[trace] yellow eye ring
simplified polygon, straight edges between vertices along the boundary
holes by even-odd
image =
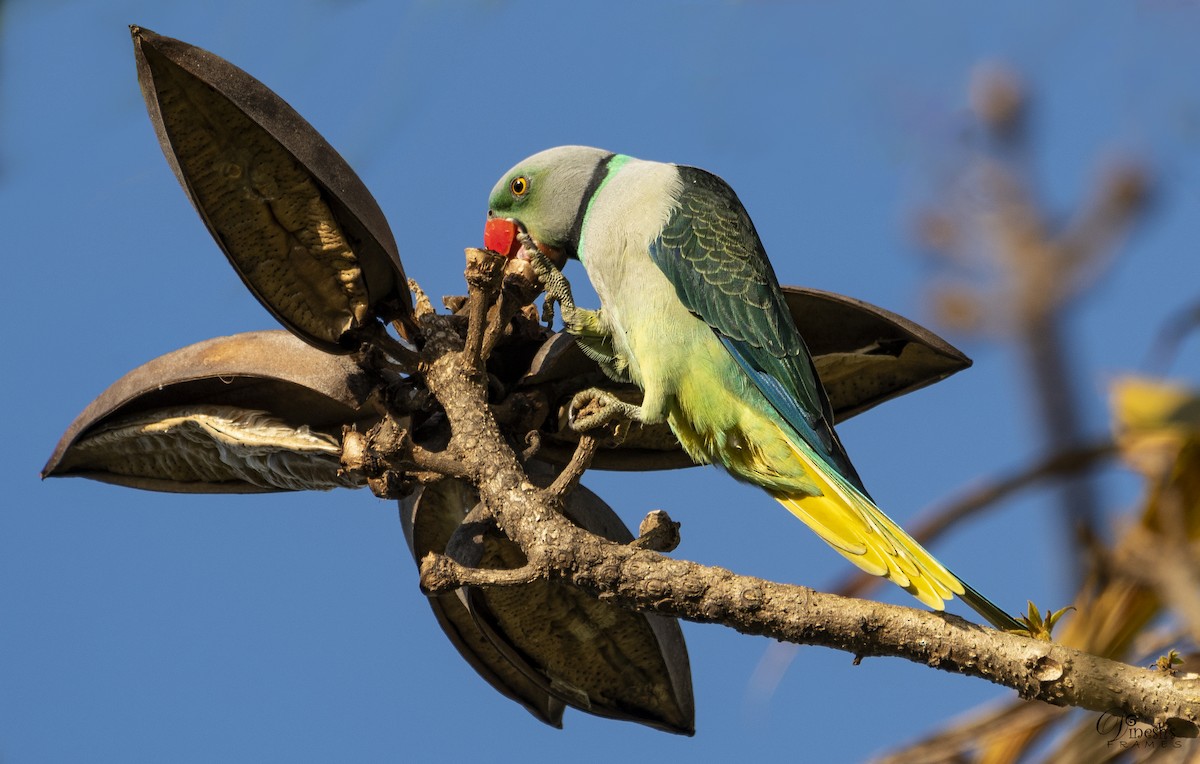
[[[516,176],[510,183],[510,190],[513,195],[519,197],[523,196],[529,191],[529,182],[527,178],[523,176]]]

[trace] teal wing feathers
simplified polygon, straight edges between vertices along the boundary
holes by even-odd
[[[673,284],[679,298],[690,311],[709,324],[737,362],[781,416],[803,439],[857,488],[866,493],[832,426],[832,413],[811,358],[789,312],[775,274],[749,216],[731,188],[717,176],[697,168],[678,167],[683,186],[676,207],[650,249],[651,258]]]

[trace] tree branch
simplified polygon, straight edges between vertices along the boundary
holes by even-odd
[[[1101,711],[1120,709],[1148,722],[1169,724],[1175,734],[1195,736],[1200,728],[1200,682],[1122,664],[1057,645],[977,626],[954,616],[819,593],[805,587],[775,583],[607,541],[576,527],[555,510],[556,496],[530,482],[486,406],[486,393],[464,354],[458,352],[463,344],[446,316],[423,316],[425,381],[444,408],[453,434],[445,452],[449,459],[471,459],[478,493],[504,532],[524,550],[530,570],[485,577],[433,561],[423,566],[423,586],[432,594],[465,585],[502,586],[540,576],[565,581],[619,605],[699,622],[724,624],[743,633],[844,650],[858,657],[894,656],[1014,688],[1022,698]]]
[[[1100,712],[1118,709],[1154,724],[1166,723],[1177,736],[1196,736],[1200,719],[1200,681],[1126,665],[1058,645],[981,627],[951,615],[824,594],[805,587],[775,583],[608,542],[586,533],[551,511],[532,521],[511,515],[519,500],[536,504],[540,499],[533,490],[498,486],[506,522],[514,521],[516,540],[530,550],[530,566],[545,567],[545,574],[605,597],[609,602],[698,622],[721,623],[743,633],[844,650],[858,657],[897,656],[945,671],[978,677],[1015,689],[1020,697],[1062,706],[1078,706]],[[472,570],[460,578],[458,565],[425,565],[421,584],[432,594],[466,585],[497,586],[523,582],[537,576],[529,571],[505,571],[503,576],[481,575]],[[492,490],[482,489],[485,502]]]
[[[468,296],[467,312],[469,317],[468,332],[465,342],[464,351],[469,366],[476,371],[482,371],[488,354],[483,347],[489,306],[493,305],[504,274],[505,258],[485,250],[466,248],[467,267],[465,273],[469,291]]]
[[[585,434],[580,437],[574,454],[568,463],[547,490],[557,496],[564,496],[572,490],[579,482],[583,474],[591,464],[598,447],[598,441],[590,435]]]

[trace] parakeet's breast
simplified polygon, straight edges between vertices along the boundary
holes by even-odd
[[[630,159],[607,179],[590,204],[582,226],[579,250],[580,258],[601,301],[603,317],[613,336],[615,349],[628,364],[631,375],[640,386],[661,389],[668,394],[673,393],[679,373],[687,368],[699,345],[718,343],[709,326],[690,312],[679,300],[675,288],[650,257],[649,247],[671,215],[680,182],[675,166]]]

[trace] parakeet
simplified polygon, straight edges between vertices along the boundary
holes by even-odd
[[[590,147],[564,146],[534,154],[504,174],[490,194],[485,245],[507,255],[541,256],[521,251],[520,234],[527,234],[540,252],[557,267],[578,258],[602,302],[597,312],[575,308],[559,271],[542,261],[548,293],[560,298],[566,328],[611,377],[635,382],[645,393],[640,407],[609,397],[607,410],[646,423],[666,421],[693,461],[719,465],[736,478],[761,487],[859,568],[897,583],[930,608],[938,610],[955,594],[999,629],[1021,628],[1016,621],[949,571],[874,504],[833,429],[831,409],[809,353],[796,328],[753,223],[732,188],[720,178],[702,169],[643,160]]]

